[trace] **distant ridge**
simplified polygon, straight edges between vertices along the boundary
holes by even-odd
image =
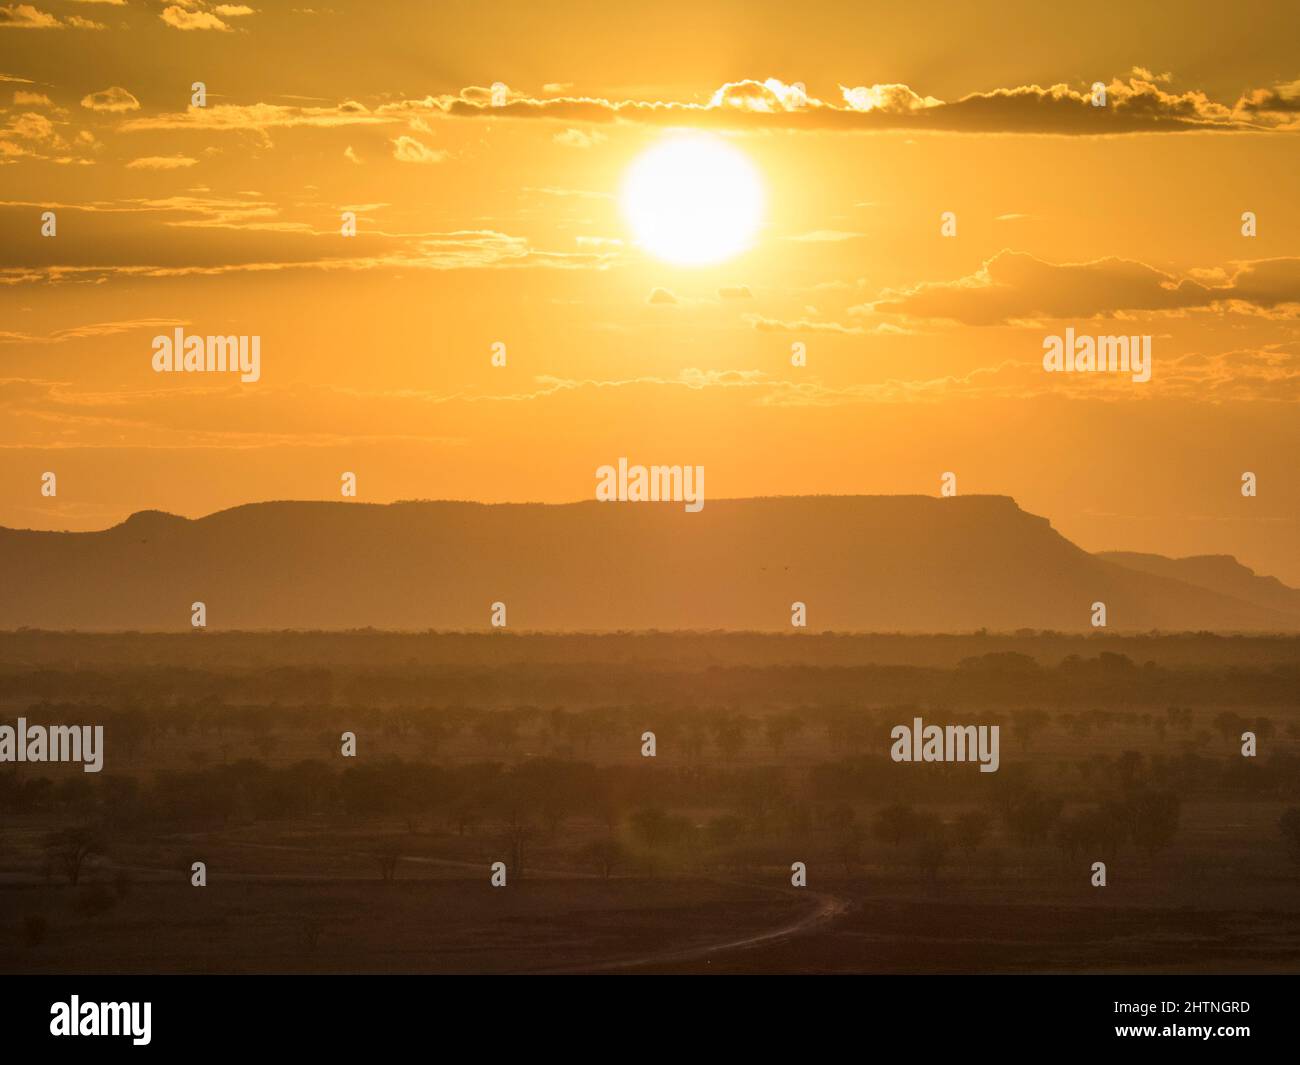
[[[708,501],[699,514],[669,503],[492,504],[420,501],[381,505],[344,502],[269,502],[244,505],[193,520],[148,510],[102,532],[64,533],[0,529],[0,628],[188,630],[192,601],[206,603],[210,629],[488,629],[492,602],[505,602],[510,630],[586,631],[700,629],[790,631],[791,603],[806,602],[809,631],[953,632],[1022,629],[1089,630],[1091,603],[1106,602],[1110,630],[1300,631],[1300,592],[1252,573],[1232,560],[1164,559],[1160,556],[1086,553],[1005,496],[805,496]]]
[[[1258,575],[1233,557],[1226,555],[1207,555],[1171,558],[1155,554],[1111,551],[1098,553],[1097,557],[1139,571],[1180,580],[1286,613],[1300,613],[1300,590],[1289,587],[1276,578]]]

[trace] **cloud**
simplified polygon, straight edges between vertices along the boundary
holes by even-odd
[[[143,213],[182,214],[182,218],[164,224],[204,230],[237,229],[264,234],[265,241],[244,243],[238,261],[217,260],[214,255],[229,254],[225,244],[199,248],[195,261],[141,261],[151,243],[110,241],[102,250],[104,261],[0,266],[0,285],[72,283],[100,283],[118,279],[143,278],[208,277],[242,273],[271,273],[292,270],[335,272],[533,268],[571,270],[605,268],[618,253],[596,250],[559,253],[533,246],[529,240],[490,229],[410,234],[375,234],[374,252],[353,255],[321,254],[322,247],[338,248],[336,232],[318,233],[305,223],[279,220],[276,209],[264,203],[182,196],[130,202],[128,206],[80,207],[107,213]],[[80,205],[36,204],[48,208],[78,209]]]
[[[835,333],[850,335],[864,335],[868,330],[856,325],[850,326],[831,321],[818,322],[804,319],[792,320],[781,320],[748,313],[744,318],[754,329],[764,332],[792,332],[803,333],[812,332]]]
[[[42,141],[53,138],[55,134],[53,123],[45,116],[34,112],[20,114],[12,118],[8,132],[24,140]]]
[[[606,140],[605,136],[598,131],[585,131],[573,128],[569,128],[559,133],[555,134],[552,139],[555,143],[563,146],[581,149],[589,148]]]
[[[1237,400],[1300,402],[1300,343],[1290,342],[1217,353],[1188,353],[1161,360],[1157,365],[1158,375],[1152,379],[1166,390],[1210,402]]]
[[[845,106],[854,111],[861,112],[881,111],[892,114],[909,114],[929,108],[944,106],[944,101],[931,97],[922,97],[904,84],[878,84],[870,86],[849,87],[839,86]]]
[[[113,86],[104,90],[88,94],[81,101],[81,106],[90,110],[100,112],[120,113],[140,109],[140,104],[137,98],[127,90],[119,86]]]
[[[1136,386],[1126,374],[1045,374],[1038,358],[1023,361],[1008,359],[959,374],[913,379],[887,378],[879,381],[829,385],[815,377],[792,380],[757,370],[718,370],[684,369],[674,377],[646,376],[622,379],[569,379],[540,375],[538,391],[493,397],[504,400],[534,400],[581,390],[639,389],[724,390],[750,394],[756,405],[778,407],[825,407],[866,404],[933,403],[953,399],[1024,399],[1045,397],[1106,402],[1139,402],[1149,399],[1177,399],[1196,403],[1251,402],[1300,403],[1300,341],[1214,353],[1193,353],[1158,358],[1151,382]]]
[[[679,303],[678,298],[670,291],[661,287],[654,287],[648,296],[646,302],[652,305],[675,305]]]
[[[167,214],[179,214],[184,217],[167,219],[164,224],[172,227],[199,229],[235,229],[248,231],[285,232],[298,231],[311,233],[311,227],[304,223],[281,220],[278,209],[266,200],[205,195],[174,195],[169,197],[131,201],[142,210]]]
[[[662,126],[862,132],[903,130],[965,133],[996,132],[1068,135],[1101,135],[1194,131],[1286,130],[1300,127],[1300,82],[1251,92],[1231,107],[1198,92],[1174,93],[1153,81],[1134,76],[1109,83],[1105,107],[1093,107],[1090,89],[1032,85],[972,94],[947,103],[896,84],[841,87],[841,102],[823,102],[774,79],[728,83],[713,93],[707,103],[563,96],[532,97],[513,91],[503,106],[492,107],[490,88],[469,85],[458,93],[386,102],[372,109],[351,99],[330,107],[274,104],[221,105],[136,118],[123,124],[125,131],[191,129],[262,132],[278,127],[403,123],[430,118],[548,119],[566,124],[552,139],[563,146],[581,148],[597,144],[604,135],[592,126],[622,121]]]
[[[156,156],[137,158],[126,164],[127,169],[160,170],[171,170],[190,167],[197,164],[197,160],[191,157],[179,155],[171,156]]]
[[[380,112],[426,111],[454,117],[545,118],[567,122],[605,123],[617,120],[659,125],[687,125],[735,129],[757,128],[797,130],[983,132],[1071,135],[1107,135],[1154,132],[1266,130],[1292,128],[1289,88],[1253,91],[1231,105],[1212,100],[1201,91],[1172,92],[1156,79],[1131,74],[1106,85],[1106,106],[1093,106],[1091,87],[1026,85],[969,94],[952,101],[939,100],[897,83],[840,87],[840,102],[810,98],[801,88],[774,79],[733,81],[714,91],[706,103],[568,96],[533,97],[514,91],[503,105],[493,107],[490,88],[472,85],[454,93],[384,104]]]
[[[578,379],[562,378],[551,375],[539,375],[535,379],[541,387],[533,392],[501,394],[481,397],[483,401],[499,401],[514,402],[535,400],[585,389],[614,389],[644,387],[669,387],[700,391],[710,388],[745,387],[761,384],[767,376],[760,370],[701,370],[697,368],[686,368],[673,378],[650,376],[622,379]]]
[[[851,308],[849,314],[895,314],[917,319],[944,320],[979,326],[1034,320],[1108,316],[1125,311],[1174,311],[1223,307],[1283,317],[1293,316],[1286,308],[1300,304],[1300,258],[1284,258],[1234,263],[1227,268],[1182,278],[1140,262],[1110,257],[1083,263],[1052,264],[1025,253],[1003,250],[987,260],[977,272],[950,282],[932,282],[883,293],[877,300]]]
[[[497,396],[488,398],[510,401],[536,400],[581,390],[640,389],[670,389],[697,392],[720,390],[750,393],[756,405],[783,407],[809,406],[824,407],[852,404],[938,401],[955,392],[963,394],[993,394],[996,387],[1020,395],[1026,389],[1022,379],[1037,380],[1029,377],[1030,365],[1007,362],[998,367],[977,369],[965,377],[910,381],[887,380],[879,383],[861,383],[836,387],[827,385],[817,379],[795,381],[775,377],[761,370],[726,370],[686,368],[673,377],[644,376],[624,379],[568,379],[545,375],[535,378],[541,387],[535,392]],[[1008,368],[1015,370],[1016,380],[995,384],[991,381]]]
[[[723,286],[718,289],[718,296],[722,299],[749,299],[754,297],[748,285],[735,285]]]
[[[184,31],[214,30],[219,31],[229,31],[230,27],[213,13],[199,9],[196,5],[192,10],[178,4],[174,4],[164,8],[160,15],[161,20],[170,27]]]
[[[53,29],[72,28],[94,30],[106,29],[104,25],[77,15],[70,15],[61,21],[56,15],[41,10],[30,4],[0,5],[0,28],[31,29]],[[6,79],[5,80],[25,80],[24,79]]]
[[[279,386],[265,384],[252,392],[235,385],[207,382],[201,385],[168,382],[149,387],[98,390],[78,382],[0,377],[0,449],[17,447],[84,448],[120,447],[129,435],[130,447],[167,449],[332,448],[384,441],[408,441],[453,446],[469,446],[468,438],[430,432],[430,407],[457,398],[420,390],[358,390],[314,384]],[[370,412],[372,429],[340,428],[360,406]],[[296,411],[291,427],[275,414],[286,410]]]
[[[30,92],[19,90],[14,93],[13,100],[16,106],[39,106],[52,107],[53,103],[48,96],[42,93]]]
[[[220,4],[215,7],[216,14],[227,18],[248,16],[256,13],[254,9],[245,5],[237,4]]]
[[[343,154],[346,159],[350,162],[357,165],[363,165],[363,161],[357,154],[351,145],[348,145],[345,149]]]
[[[1300,113],[1300,80],[1282,84],[1269,89],[1257,89],[1244,95],[1238,106],[1240,110],[1253,114],[1285,116]]]
[[[188,321],[165,318],[145,318],[131,320],[94,323],[57,330],[49,334],[33,334],[0,331],[0,343],[43,344],[59,344],[70,340],[113,335],[142,330],[153,330],[188,325]]]
[[[248,105],[216,105],[203,108],[191,108],[184,112],[159,114],[131,119],[122,124],[122,130],[128,132],[171,130],[198,130],[206,132],[263,132],[275,128],[310,127],[327,128],[361,124],[383,124],[401,120],[397,116],[374,114],[361,103],[349,100],[335,106],[315,107],[259,103]]]
[[[708,104],[709,109],[727,110],[742,112],[768,114],[783,113],[802,110],[810,105],[810,101],[803,86],[799,84],[787,84],[775,78],[769,78],[760,83],[754,80],[745,80],[724,84],[713,93]]]
[[[40,10],[29,4],[18,4],[14,5],[0,5],[0,28],[13,28],[36,29],[59,28],[62,24],[56,16]]]
[[[442,162],[449,154],[444,150],[431,149],[413,137],[402,135],[392,141],[394,148],[393,157],[401,162],[426,164]]]

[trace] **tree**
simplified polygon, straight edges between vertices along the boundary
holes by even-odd
[[[1115,766],[1121,788],[1126,794],[1131,793],[1138,788],[1145,773],[1146,761],[1141,752],[1130,750],[1124,750],[1117,760]]]
[[[623,863],[627,856],[625,848],[614,838],[603,838],[589,842],[579,851],[579,856],[583,861],[595,866],[602,877],[607,880],[615,868]]]
[[[1159,792],[1143,791],[1131,801],[1132,833],[1134,842],[1145,850],[1149,858],[1170,844],[1178,828],[1180,807],[1180,801],[1174,793],[1166,791]]]
[[[24,944],[30,949],[34,949],[42,945],[46,940],[49,929],[48,920],[41,914],[29,914],[23,919],[22,928],[22,936]]]
[[[647,848],[655,850],[670,842],[674,832],[673,817],[660,807],[650,807],[639,810],[632,814],[630,821],[634,833]]]
[[[1246,719],[1233,712],[1225,711],[1217,715],[1213,721],[1213,726],[1224,738],[1229,743],[1240,740],[1241,733],[1247,729],[1249,723]]]
[[[449,820],[451,824],[455,826],[458,836],[464,836],[468,833],[472,834],[474,829],[482,819],[481,804],[471,799],[459,803],[450,810]]]
[[[774,752],[778,757],[782,753],[788,741],[803,731],[804,721],[795,713],[782,713],[769,716],[765,721],[765,735]]]
[[[1133,834],[1132,819],[1129,806],[1115,800],[1109,800],[1096,807],[1087,814],[1087,843],[1100,848],[1101,856],[1107,860],[1112,860],[1117,857],[1123,844],[1131,839]]]
[[[982,845],[989,835],[992,825],[991,817],[984,810],[972,809],[960,814],[954,824],[954,832],[957,844],[967,853],[968,859]]]
[[[1039,844],[1046,840],[1059,816],[1063,801],[1055,797],[1047,797],[1033,791],[1027,791],[1010,804],[1004,814],[1007,826],[1018,844],[1025,848]]]
[[[1062,818],[1056,826],[1055,837],[1058,845],[1067,859],[1073,860],[1093,842],[1094,832],[1094,821],[1092,816],[1084,811]]]
[[[861,855],[861,848],[865,833],[862,827],[854,822],[849,822],[842,825],[838,831],[835,842],[835,852],[842,866],[845,876],[850,876]]]
[[[878,811],[872,823],[872,834],[879,840],[886,842],[895,847],[915,833],[918,823],[917,814],[910,805],[900,804],[893,804]]]
[[[401,856],[396,842],[386,840],[381,845],[374,856],[377,863],[383,880],[390,881],[394,879],[396,868]]]
[[[1014,728],[1018,738],[1022,741],[1023,747],[1027,751],[1031,746],[1036,736],[1046,727],[1050,720],[1049,715],[1043,710],[1036,708],[1014,710],[1011,715]]]
[[[744,823],[743,819],[733,814],[723,814],[711,819],[706,826],[706,832],[709,843],[716,847],[728,847],[734,844],[742,834],[744,829]]]
[[[537,835],[537,829],[526,820],[512,820],[506,827],[506,841],[508,849],[508,863],[511,874],[515,879],[522,879],[524,871],[526,850]]]
[[[47,853],[51,861],[68,879],[72,886],[77,886],[87,862],[92,856],[103,855],[106,849],[102,835],[94,827],[85,826],[66,829],[50,834],[46,841]]]
[[[1290,858],[1295,864],[1300,865],[1300,807],[1291,807],[1283,813],[1279,821],[1279,830],[1282,836]]]
[[[658,854],[661,850],[670,847],[680,841],[689,826],[685,818],[670,814],[658,807],[649,807],[637,811],[631,816],[630,821],[633,832],[650,853],[652,870]]]
[[[949,845],[941,832],[926,832],[918,842],[915,857],[918,867],[929,882],[934,883],[947,857]]]
[[[781,772],[773,767],[764,767],[738,776],[736,783],[737,797],[740,811],[757,832],[766,832],[778,809],[783,807],[789,802],[784,778]]]
[[[325,921],[312,917],[304,917],[299,928],[300,942],[306,953],[314,954],[326,929]]]
[[[725,760],[729,762],[735,758],[743,748],[745,743],[744,718],[729,718],[714,724],[714,739]]]

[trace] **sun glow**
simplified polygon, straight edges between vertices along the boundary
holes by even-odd
[[[756,170],[744,154],[718,138],[706,135],[677,135],[648,149],[634,161],[626,176],[621,196],[622,210],[641,248],[657,258],[681,266],[701,266],[722,262],[751,247],[761,223],[764,205],[763,189]]]

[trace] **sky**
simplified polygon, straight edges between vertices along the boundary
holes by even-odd
[[[1300,10],[1293,4],[924,5],[744,3],[251,3],[42,0],[0,7],[0,526],[99,530],[150,507],[194,517],[254,500],[339,498],[342,473],[356,473],[357,498],[562,502],[594,498],[597,467],[618,461],[704,465],[710,498],[821,493],[939,493],[942,474],[955,473],[958,492],[1008,494],[1085,549],[1233,555],[1256,570],[1300,586],[1300,202],[1295,195],[1300,127]],[[685,265],[647,238],[648,205],[628,193],[630,174],[666,143],[702,144],[732,160],[761,193],[756,208],[708,166],[651,170],[651,189],[673,188],[691,241],[717,261]],[[260,376],[156,372],[153,338],[184,334],[260,337]],[[1151,375],[1046,372],[1044,338],[1073,334],[1150,336]],[[742,247],[723,250],[712,234],[728,218],[748,229]],[[1256,474],[1257,495],[1242,496],[1244,472]]]

